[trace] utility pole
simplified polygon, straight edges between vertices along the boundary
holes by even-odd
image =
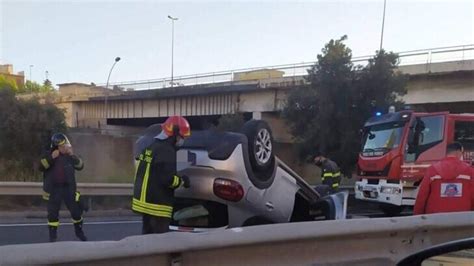
[[[173,68],[174,62],[174,22],[179,19],[177,18],[175,18],[169,15],[168,14],[168,18],[171,20],[172,24],[172,45],[171,62],[171,87],[173,87],[174,83],[173,78],[174,72]]]
[[[381,51],[383,47],[383,43],[384,27],[385,18],[386,6],[386,0],[384,0],[383,16],[382,25],[381,36],[380,47],[379,51]]]
[[[31,83],[32,81],[32,68],[35,66],[33,65],[29,65],[30,74],[30,78],[29,79]]]

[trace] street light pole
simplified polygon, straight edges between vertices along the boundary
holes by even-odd
[[[380,47],[379,51],[381,51],[383,46],[383,42],[384,28],[385,17],[386,5],[386,0],[384,0],[383,18],[382,25],[381,36]]]
[[[169,15],[168,14],[168,18],[171,20],[172,24],[172,45],[171,62],[171,86],[172,88],[174,84],[173,80],[173,78],[174,70],[173,72],[174,56],[174,22],[179,19],[177,18],[175,18]]]
[[[116,57],[114,62],[109,72],[106,85],[105,105],[105,120],[106,118],[105,124],[107,124],[108,112],[108,99],[109,89],[108,89],[110,77],[113,69],[117,62],[119,62],[121,58],[120,57]]]
[[[34,67],[34,65],[29,65],[30,75],[30,80],[29,78],[30,82],[32,82],[32,67]]]

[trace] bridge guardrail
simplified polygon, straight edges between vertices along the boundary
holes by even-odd
[[[177,76],[173,77],[173,85],[182,86],[209,84],[224,82],[234,82],[234,75],[239,73],[258,70],[277,70],[285,72],[283,77],[299,77],[307,74],[307,70],[311,68],[316,62],[304,62],[291,64],[275,65],[259,67],[246,68],[222,71]],[[415,50],[399,52],[400,66],[412,64],[424,64],[429,65],[433,63],[446,62],[456,60],[461,61],[474,59],[474,43],[465,45]],[[145,80],[131,81],[110,83],[110,87],[114,85],[128,89],[137,90],[163,88],[171,86],[171,77],[166,78]],[[364,65],[374,56],[359,56],[352,58],[352,62]]]

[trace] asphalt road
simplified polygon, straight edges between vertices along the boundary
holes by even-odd
[[[126,237],[141,234],[141,219],[138,217],[127,217],[123,218],[117,217],[96,217],[87,219],[83,227],[87,237],[91,241],[113,241],[120,240]],[[48,227],[43,219],[25,219],[17,220],[13,219],[8,221],[3,220],[0,224],[0,245],[28,244],[48,242]],[[58,241],[79,241],[75,238],[73,223],[61,223],[58,232]],[[348,219],[374,218],[383,217],[382,213],[377,213],[367,213],[349,214]],[[405,213],[402,215],[409,215],[409,213]]]
[[[141,217],[137,215],[124,214],[120,215],[108,216],[107,212],[105,212],[97,217],[85,217],[84,231],[90,241],[96,241],[119,240],[129,236],[141,234]],[[44,219],[45,213],[41,215],[31,215],[32,219],[27,215],[23,215],[23,218],[10,218],[0,216],[0,245],[27,244],[48,242],[48,228]],[[360,204],[356,201],[350,199],[347,219],[376,218],[384,217],[383,213],[378,210],[377,206],[369,203]],[[58,230],[58,241],[77,241],[74,232],[74,228],[69,218],[62,218],[62,223]],[[411,215],[411,212],[408,210],[401,215]],[[69,217],[69,213],[64,212],[65,217]]]
[[[91,241],[119,240],[129,236],[141,234],[141,220],[129,220],[127,221],[102,221],[86,222],[83,227],[87,237]],[[21,222],[23,223],[10,223],[0,224],[0,245],[4,245],[23,244],[48,242],[48,229],[46,223],[27,223]],[[70,223],[62,223],[58,230],[58,241],[78,241],[75,236],[74,231],[74,226]]]

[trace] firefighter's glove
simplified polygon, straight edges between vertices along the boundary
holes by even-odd
[[[184,175],[181,177],[181,178],[183,182],[183,187],[185,188],[189,188],[190,186],[190,180],[188,176]]]

